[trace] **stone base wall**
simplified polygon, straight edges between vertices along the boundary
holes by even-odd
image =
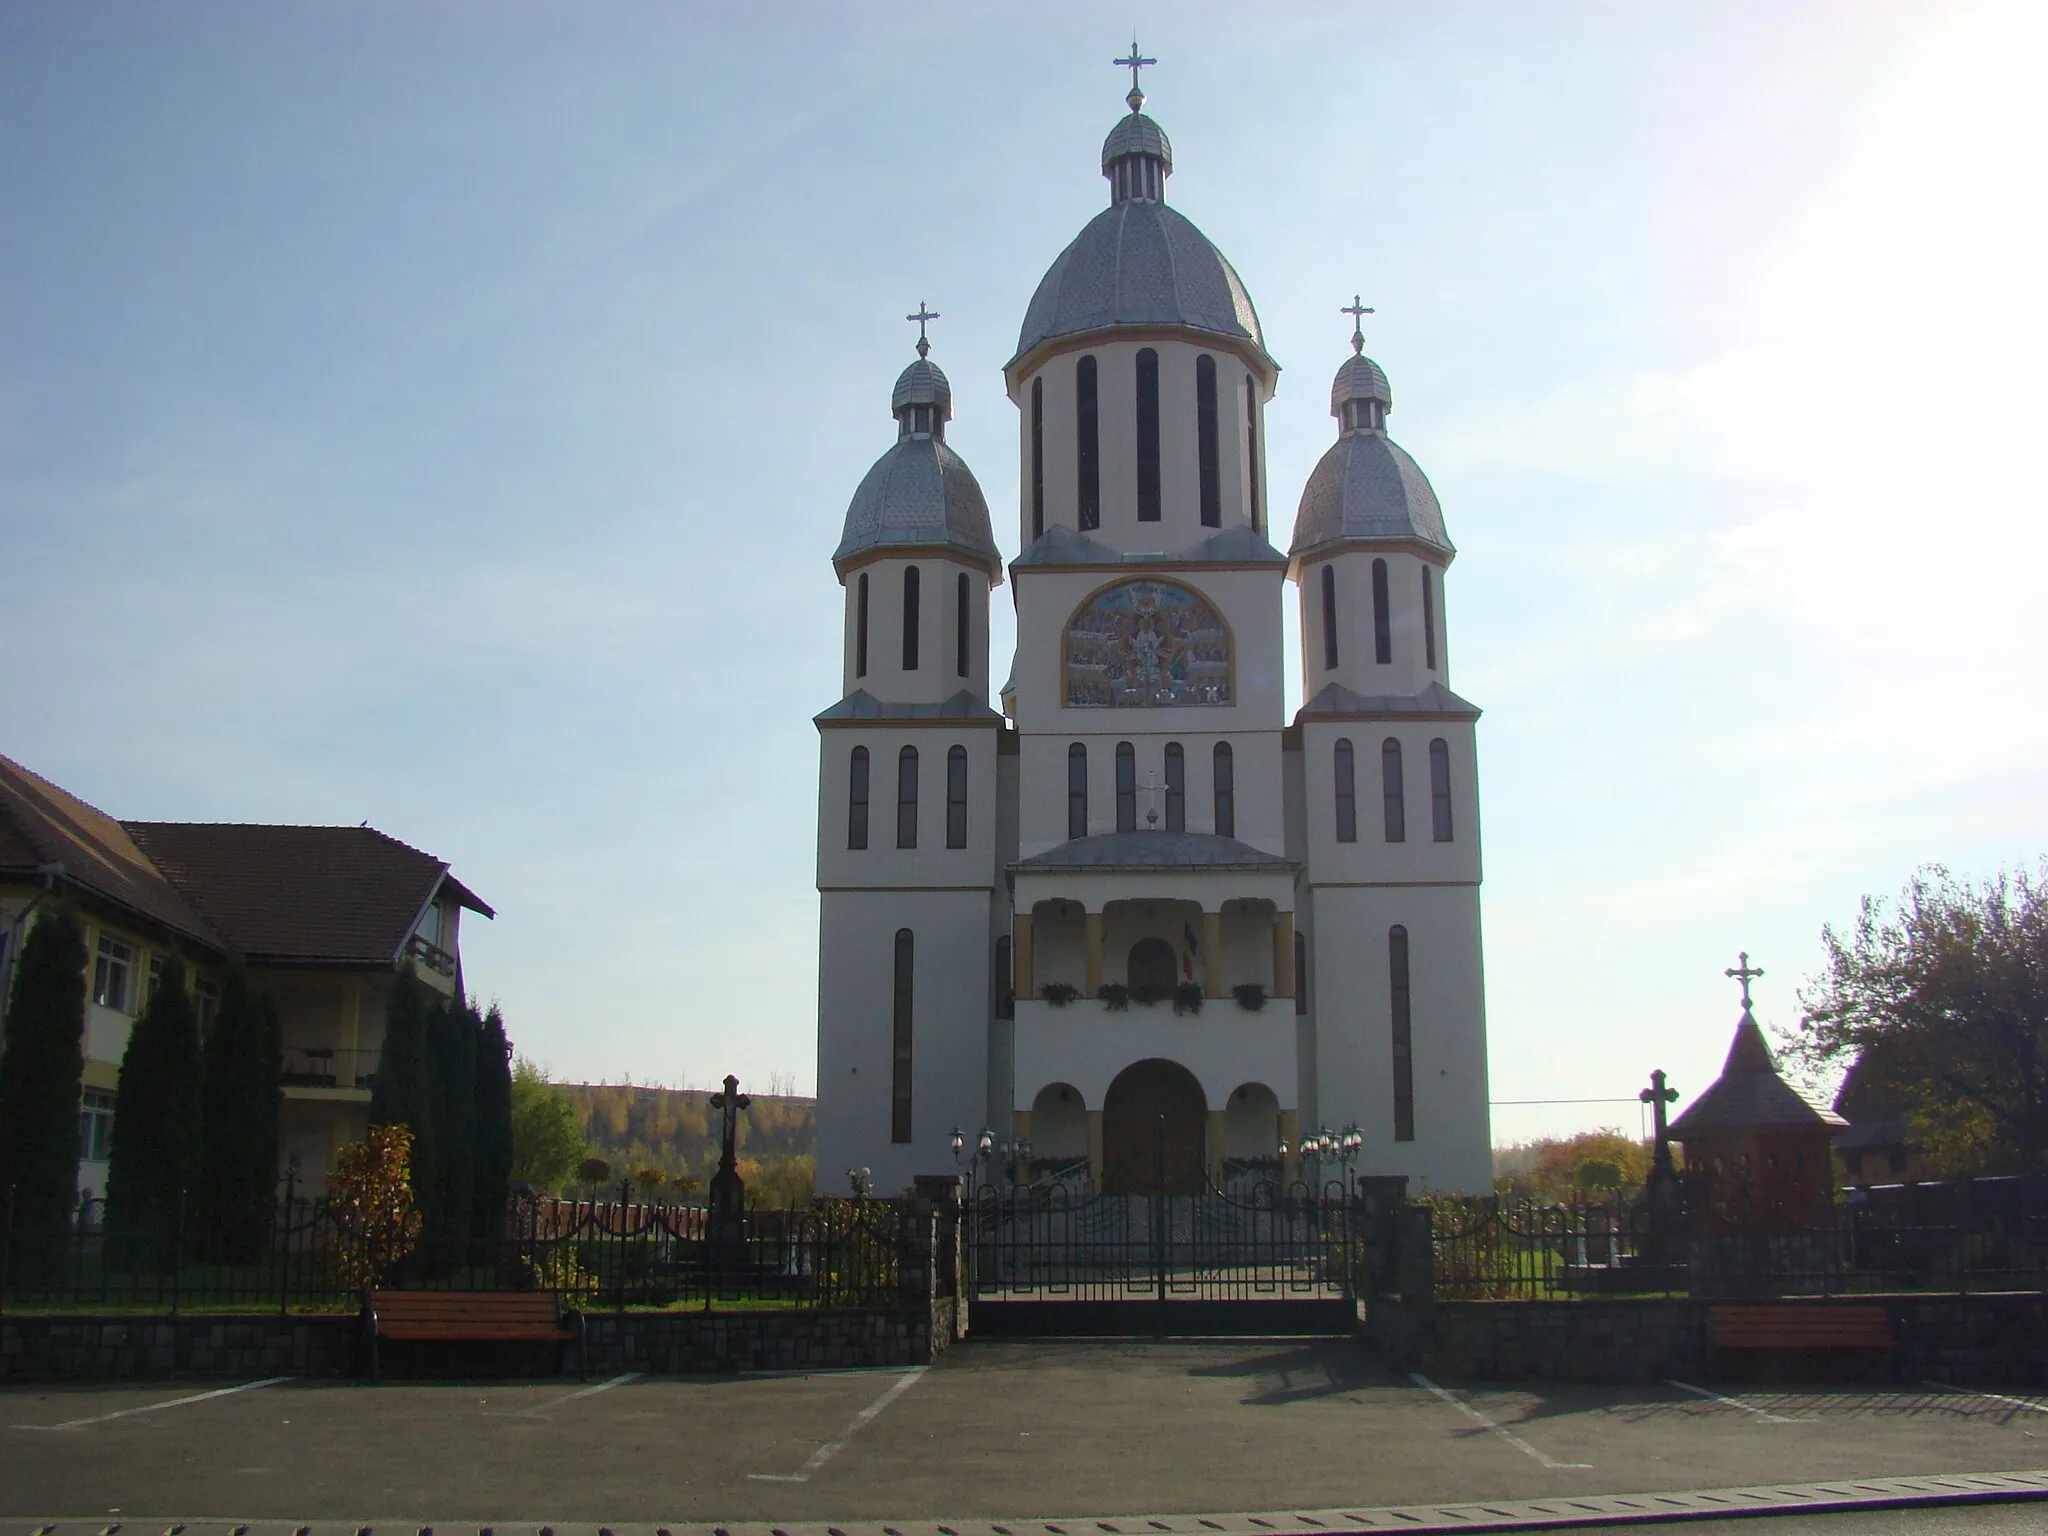
[[[808,1311],[591,1315],[585,1321],[590,1375],[597,1378],[632,1370],[660,1374],[927,1365],[954,1341],[951,1298],[937,1298],[929,1313],[902,1311]],[[574,1344],[569,1346],[569,1368],[574,1369]]]
[[[351,1374],[355,1370],[359,1325],[357,1317],[84,1317],[8,1315],[0,1318],[0,1380],[94,1380],[159,1377],[218,1377],[248,1379],[285,1375],[313,1377]]]
[[[1369,1308],[1363,1334],[1374,1352],[1391,1367],[1465,1379],[1624,1382],[1672,1378],[1839,1381],[1931,1379],[1961,1385],[2048,1385],[2048,1307],[2037,1293],[1972,1296],[1862,1296],[1844,1300],[1888,1307],[1901,1343],[1896,1351],[1799,1350],[1727,1351],[1710,1349],[1707,1337],[1707,1302],[1681,1298],[1429,1302],[1415,1307],[1396,1297],[1377,1297]],[[1782,1304],[1822,1306],[1830,1303],[1802,1301]]]

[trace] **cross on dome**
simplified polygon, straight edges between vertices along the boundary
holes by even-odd
[[[1739,954],[1739,968],[1728,968],[1724,973],[1727,977],[1738,979],[1741,987],[1741,998],[1743,1009],[1747,1012],[1751,1009],[1750,981],[1765,974],[1762,968],[1751,968],[1746,951]]]
[[[1137,39],[1133,36],[1129,56],[1112,61],[1114,67],[1125,67],[1131,70],[1132,84],[1126,100],[1133,114],[1140,111],[1146,99],[1139,84],[1139,71],[1144,67],[1157,65],[1156,58],[1139,56]]]
[[[918,311],[905,316],[905,320],[917,323],[919,327],[919,338],[915,346],[920,358],[927,356],[930,349],[930,344],[926,335],[926,325],[929,320],[943,317],[937,312],[929,311],[927,304],[921,299]]]
[[[1374,307],[1362,305],[1361,296],[1355,294],[1352,305],[1340,308],[1340,312],[1354,317],[1354,333],[1351,339],[1355,355],[1362,355],[1363,349],[1362,320],[1363,315],[1376,312]]]

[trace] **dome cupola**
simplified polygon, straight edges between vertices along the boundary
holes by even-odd
[[[1111,183],[1113,205],[1133,200],[1163,202],[1164,179],[1172,173],[1171,143],[1158,124],[1141,112],[1146,99],[1138,83],[1138,70],[1157,61],[1139,56],[1135,39],[1129,57],[1113,62],[1132,70],[1132,86],[1126,98],[1131,113],[1113,128],[1103,144],[1101,162],[1103,174]]]
[[[898,376],[892,395],[892,411],[899,423],[899,437],[926,436],[943,441],[945,424],[952,416],[950,383],[941,369],[929,361],[930,344],[924,329],[928,321],[940,317],[921,301],[919,311],[907,317],[920,325],[920,335],[916,344],[918,358]]]

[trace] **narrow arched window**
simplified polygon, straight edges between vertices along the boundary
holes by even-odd
[[[1394,1140],[1404,1142],[1415,1140],[1414,1087],[1409,942],[1406,928],[1397,924],[1388,931]]]
[[[847,845],[850,850],[865,850],[869,844],[870,754],[866,746],[856,746],[851,752],[849,772],[849,803]]]
[[[1148,347],[1139,350],[1136,360],[1137,480],[1138,521],[1156,521],[1161,517],[1159,381],[1159,359],[1156,350]]]
[[[994,1000],[994,1017],[1005,1020],[1014,1019],[1014,980],[1012,974],[1012,941],[1007,935],[996,939],[993,966]]]
[[[1177,742],[1167,743],[1164,752],[1165,782],[1165,824],[1168,831],[1185,831],[1185,757],[1182,745]]]
[[[1044,381],[1042,376],[1033,380],[1030,411],[1031,455],[1031,496],[1032,536],[1034,541],[1044,533]]]
[[[947,759],[947,848],[960,849],[967,847],[968,754],[964,746],[956,745],[949,749]]]
[[[855,676],[865,678],[868,668],[869,596],[869,573],[862,572],[858,576],[856,590],[856,601]]]
[[[903,586],[902,634],[902,668],[906,671],[917,671],[919,663],[919,620],[920,574],[918,566],[912,565],[905,568]]]
[[[899,769],[896,846],[900,849],[916,849],[917,840],[918,756],[915,748],[906,745],[899,753]]]
[[[1435,615],[1434,569],[1425,563],[1422,567],[1422,612],[1426,668],[1435,671],[1438,664],[1437,633]]]
[[[899,929],[895,935],[892,1000],[891,1142],[898,1144],[912,1141],[913,1020],[914,1014],[914,939],[911,929]]]
[[[1259,456],[1257,410],[1257,393],[1254,378],[1247,372],[1244,382],[1246,405],[1246,454],[1251,522],[1255,532],[1263,532],[1263,510],[1259,477]]]
[[[1212,751],[1215,831],[1219,836],[1234,837],[1234,761],[1232,748],[1228,742],[1218,742]]]
[[[1402,750],[1398,739],[1388,737],[1383,742],[1381,751],[1385,842],[1394,843],[1405,842],[1405,812]]]
[[[1091,355],[1079,359],[1076,372],[1076,463],[1078,487],[1078,524],[1083,531],[1097,529],[1100,523],[1100,466],[1096,358]]]
[[[1294,1002],[1296,1015],[1306,1015],[1310,1012],[1307,942],[1304,934],[1297,930],[1293,938],[1294,958]]]
[[[1321,567],[1320,577],[1324,662],[1325,669],[1335,669],[1339,663],[1336,580],[1334,564],[1326,563]]]
[[[1070,744],[1068,758],[1068,838],[1079,838],[1088,834],[1088,794],[1087,753],[1085,745],[1077,742]]]
[[[970,670],[971,600],[968,573],[962,572],[957,575],[956,592],[956,673],[962,678],[969,677]]]
[[[1356,842],[1355,776],[1353,747],[1349,739],[1339,739],[1335,744],[1333,755],[1336,837],[1339,842]]]
[[[1372,563],[1371,571],[1375,653],[1376,663],[1388,664],[1392,661],[1391,624],[1387,561],[1377,557]]]
[[[1196,363],[1197,431],[1200,519],[1203,526],[1220,527],[1221,517],[1217,387],[1214,357],[1205,353],[1198,356]]]
[[[1120,742],[1115,749],[1115,797],[1116,831],[1121,832],[1135,831],[1137,826],[1135,755],[1132,742]]]
[[[1446,740],[1439,738],[1431,741],[1429,749],[1431,785],[1433,840],[1437,842],[1453,842],[1453,816],[1449,750]]]

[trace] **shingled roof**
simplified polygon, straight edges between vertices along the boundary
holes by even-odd
[[[1831,1110],[1816,1105],[1780,1076],[1770,1049],[1751,1013],[1744,1009],[1720,1077],[1695,1099],[1669,1126],[1670,1135],[1682,1141],[1702,1133],[1729,1130],[1810,1126],[1837,1129],[1849,1123]]]

